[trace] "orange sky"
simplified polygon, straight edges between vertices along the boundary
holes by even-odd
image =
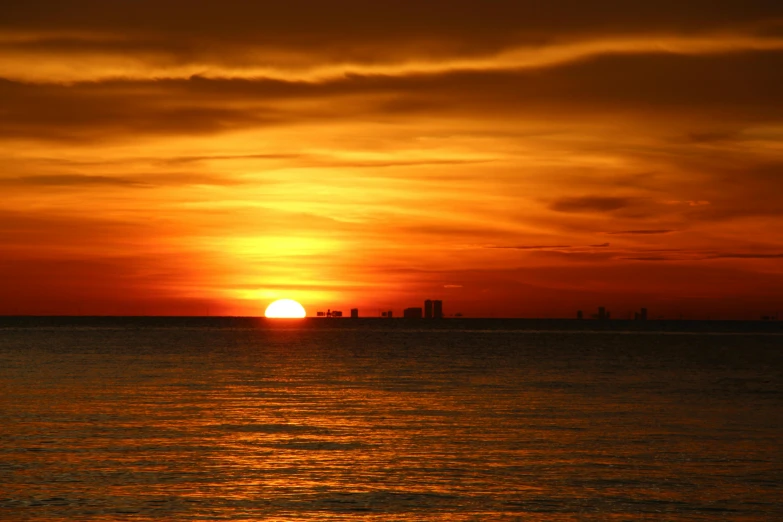
[[[0,262],[0,314],[260,314],[273,298],[300,300],[313,316],[318,309],[359,307],[364,316],[419,304],[425,298],[443,299],[446,315],[564,317],[605,304],[619,318],[644,305],[652,316],[754,318],[783,311],[783,5],[778,1],[629,2],[411,1],[171,2],[51,1],[21,1],[0,15]]]

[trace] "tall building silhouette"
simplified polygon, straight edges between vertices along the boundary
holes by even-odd
[[[350,310],[350,314],[351,318],[355,318],[354,319],[359,317],[359,312],[357,308],[354,308]]]
[[[433,303],[433,316],[435,319],[439,319],[443,318],[443,315],[442,300],[434,300]]]
[[[427,319],[432,319],[433,317],[433,301],[428,299],[429,300],[425,300],[424,305],[424,317]]]

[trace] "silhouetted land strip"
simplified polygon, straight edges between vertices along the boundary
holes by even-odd
[[[616,320],[540,319],[508,318],[450,318],[437,320],[394,318],[339,318],[269,319],[257,317],[222,317],[122,316],[0,316],[0,328],[98,327],[103,328],[250,328],[264,327],[353,328],[372,328],[446,330],[500,330],[618,332],[769,333],[783,334],[783,321],[699,320],[650,320],[646,321]]]

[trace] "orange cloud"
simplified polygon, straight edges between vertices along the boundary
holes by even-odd
[[[666,314],[692,309],[735,317],[768,314],[781,288],[783,128],[781,8],[772,2],[711,3],[709,7],[665,1],[654,6],[570,1],[535,7],[518,2],[496,2],[477,18],[473,1],[441,3],[296,2],[272,6],[247,3],[137,2],[120,7],[104,2],[84,2],[82,10],[42,1],[25,2],[0,20],[0,143],[6,152],[0,180],[0,313],[261,313],[267,301],[285,296],[302,301],[308,309],[359,306],[362,310],[399,309],[425,297],[445,299],[448,311],[473,315],[565,315],[603,303],[619,312],[646,304]]]

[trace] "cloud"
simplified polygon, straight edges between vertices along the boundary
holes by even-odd
[[[687,141],[698,144],[705,143],[710,143],[734,141],[741,139],[741,132],[733,131],[728,132],[724,131],[708,131],[706,132],[692,132],[688,134]]]
[[[567,197],[556,200],[550,204],[549,208],[557,212],[572,213],[609,212],[628,207],[633,203],[634,199],[625,197],[614,197],[586,196],[584,197]]]
[[[568,249],[573,247],[569,245],[516,245],[512,246],[491,246],[486,248],[503,249],[530,250],[539,250],[562,249]]]
[[[321,81],[298,81],[264,78],[240,79],[212,78],[121,80],[77,83],[69,85],[36,85],[0,79],[0,138],[88,142],[118,139],[158,138],[171,135],[214,135],[249,129],[263,129],[316,124],[377,121],[432,122],[434,118],[458,118],[467,129],[476,122],[504,121],[512,114],[528,122],[560,122],[567,126],[572,119],[588,115],[599,123],[614,114],[626,118],[644,117],[676,123],[683,119],[706,124],[720,117],[725,123],[746,126],[783,116],[783,101],[774,87],[780,81],[776,71],[783,70],[783,53],[754,53],[713,56],[645,55],[631,54],[603,56],[539,71],[513,69],[450,71],[424,74],[348,75]],[[711,85],[707,92],[700,85]]]
[[[0,242],[3,246],[3,250],[0,254],[0,260],[10,260],[22,256],[54,260],[71,259],[76,256],[91,257],[113,255],[123,251],[125,255],[140,255],[147,248],[154,233],[159,237],[166,233],[160,228],[153,226],[147,218],[138,220],[110,218],[101,215],[85,200],[80,208],[75,206],[67,212],[58,212],[43,210],[22,212],[0,209]],[[19,271],[24,269],[24,263],[20,262]]]
[[[760,254],[752,253],[719,253],[708,256],[709,259],[772,259],[783,258],[783,253]]]
[[[533,254],[550,254],[554,255],[563,254],[563,256],[571,259],[575,259],[579,257],[586,259],[594,259],[598,257],[605,259],[609,258],[614,254],[603,251],[594,251],[591,249],[598,248],[603,249],[609,247],[611,243],[582,246],[564,245],[535,245],[489,246],[485,248],[494,249],[504,249],[529,251]]]
[[[666,229],[642,229],[640,230],[630,230],[610,232],[604,232],[604,234],[611,235],[652,235],[669,234],[677,231],[674,230]]]
[[[771,253],[763,252],[724,252],[708,249],[684,248],[611,248],[609,242],[604,244],[584,246],[508,246],[504,247],[498,246],[486,247],[490,248],[497,248],[529,250],[531,255],[542,257],[582,262],[587,261],[648,261],[652,262],[663,261],[696,262],[724,259],[774,259],[783,258],[783,254],[776,252]],[[597,248],[601,250],[592,250]]]
[[[346,0],[331,2],[295,1],[273,6],[234,1],[220,3],[140,0],[120,5],[81,0],[70,10],[61,8],[55,0],[29,1],[5,14],[0,24],[0,54],[7,57],[0,69],[27,79],[97,80],[112,76],[157,78],[188,75],[200,71],[225,76],[263,76],[273,72],[339,76],[345,73],[386,74],[395,69],[409,72],[464,68],[514,68],[583,59],[592,55],[642,51],[682,53],[726,52],[781,47],[777,31],[782,9],[767,0],[740,2],[657,2],[655,6],[609,0],[587,4],[574,0],[535,4],[528,2],[490,0],[477,16],[475,3],[468,0],[434,1],[424,3],[380,1],[370,5],[359,0]],[[36,68],[22,66],[35,59]]]
[[[668,205],[685,205],[693,207],[708,205],[712,204],[710,201],[702,200],[686,200],[688,201],[671,200],[663,202]]]
[[[704,201],[709,201],[708,205],[698,204],[702,201],[695,201],[696,205],[688,205],[685,215],[694,222],[722,222],[741,219],[754,219],[783,216],[783,162],[768,160],[770,153],[777,157],[772,150],[762,147],[758,152],[760,158],[749,158],[739,164],[715,165],[710,167],[709,177],[710,185],[702,189],[706,196]],[[772,142],[779,141],[779,132],[764,138]]]
[[[675,2],[559,1],[540,3],[489,0],[479,9],[469,0],[419,2],[359,1],[262,3],[140,0],[120,5],[96,0],[72,3],[31,0],[6,11],[0,21],[0,147],[4,149],[2,247],[9,273],[24,273],[23,254],[48,256],[54,266],[67,257],[100,258],[106,252],[155,256],[157,249],[178,253],[165,265],[193,267],[193,279],[172,281],[177,296],[195,282],[220,280],[220,289],[288,288],[367,289],[367,302],[388,291],[408,294],[461,281],[468,300],[491,279],[504,291],[515,287],[517,275],[540,266],[569,268],[575,288],[601,278],[599,291],[638,292],[649,273],[679,273],[686,284],[710,293],[716,278],[696,280],[701,268],[729,267],[746,275],[734,292],[748,292],[743,283],[773,280],[755,268],[772,266],[782,248],[783,189],[779,157],[783,116],[783,4],[773,0]],[[218,266],[203,262],[192,250],[221,258]],[[675,284],[669,287],[672,300],[684,295]],[[544,283],[552,288],[564,283],[555,276]],[[454,269],[473,274],[472,280],[453,274]],[[145,261],[141,270],[165,268]],[[123,275],[132,264],[118,261]]]
[[[684,250],[662,255],[643,255],[644,250],[640,250],[638,255],[630,255],[618,257],[618,259],[638,261],[706,261],[724,259],[776,259],[783,258],[783,253],[753,253],[713,252],[701,250]]]
[[[667,256],[628,256],[619,258],[625,260],[638,261],[683,261],[684,259],[679,257]]]
[[[149,184],[133,179],[116,177],[85,175],[42,175],[38,176],[29,176],[9,178],[0,178],[0,185],[13,186],[59,186],[63,187],[68,186],[103,185],[126,187],[149,187]]]
[[[267,185],[274,182],[267,180],[241,180],[225,176],[207,175],[201,173],[185,172],[156,172],[149,174],[138,174],[134,176],[114,175],[109,176],[95,175],[61,174],[22,176],[0,178],[0,186],[22,190],[35,187],[44,188],[101,189],[113,187],[120,189],[127,188],[153,188],[173,186],[193,186],[197,185],[232,186],[245,184],[262,185]]]
[[[685,32],[703,29],[717,29],[775,20],[783,11],[775,0],[748,0],[741,2],[726,0],[704,1],[698,0],[684,4],[675,0],[662,0],[655,5],[631,5],[618,0],[600,0],[588,6],[578,0],[555,0],[544,5],[525,2],[494,0],[488,2],[484,16],[478,16],[471,0],[436,0],[424,4],[381,1],[371,6],[360,0],[336,0],[327,6],[316,0],[293,0],[284,4],[259,5],[238,0],[227,0],[218,5],[212,2],[173,0],[166,1],[140,0],[121,6],[107,5],[99,0],[78,0],[74,5],[80,9],[62,7],[56,0],[28,0],[3,17],[3,27],[55,32],[61,36],[90,40],[93,30],[108,39],[120,33],[163,35],[170,33],[178,38],[189,35],[200,35],[206,38],[226,38],[232,42],[255,42],[312,48],[332,44],[319,39],[324,36],[334,37],[337,42],[362,40],[396,43],[401,36],[430,35],[469,40],[480,37],[482,45],[522,34],[550,35],[623,33],[651,28]]]
[[[174,165],[218,161],[255,160],[294,160],[304,157],[300,154],[291,154],[280,153],[276,154],[244,154],[228,155],[226,154],[218,155],[183,156],[160,159],[155,160],[161,163]]]
[[[532,256],[543,258],[549,260],[558,260],[570,262],[596,262],[603,263],[617,258],[617,253],[611,251],[599,250],[595,251],[582,249],[575,249],[571,250],[543,250],[530,252]]]

